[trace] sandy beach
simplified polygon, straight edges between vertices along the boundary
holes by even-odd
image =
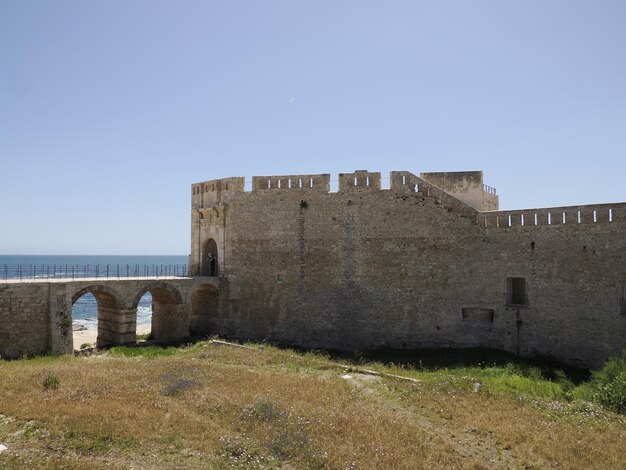
[[[73,338],[74,350],[79,350],[82,344],[88,343],[92,346],[95,346],[97,335],[97,330],[84,330],[82,331],[74,331]],[[145,334],[150,333],[151,329],[151,324],[141,324],[137,326],[137,335]]]

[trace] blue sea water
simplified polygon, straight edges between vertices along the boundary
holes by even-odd
[[[186,265],[188,261],[188,256],[153,256],[145,255],[129,256],[81,255],[0,255],[0,277],[4,278],[6,272],[8,278],[17,277],[17,266],[21,266],[24,273],[31,273],[35,267],[34,272],[46,272],[46,267],[61,266],[101,266],[104,273],[104,266],[110,266],[112,273],[117,265],[122,266],[122,272],[129,266],[147,266]],[[93,330],[97,329],[97,303],[92,294],[85,294],[76,301],[72,308],[72,316],[75,331],[84,329]],[[152,308],[152,297],[148,291],[140,300],[137,311],[137,324],[151,324]],[[53,272],[51,267],[47,272]]]

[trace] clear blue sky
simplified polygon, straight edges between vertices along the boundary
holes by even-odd
[[[261,174],[333,173],[365,169],[387,173],[391,170],[427,171],[484,170],[486,183],[498,188],[502,209],[626,201],[626,2],[622,0],[411,1],[163,1],[1,0],[0,13],[0,254],[185,254],[189,252],[190,184],[212,178]]]

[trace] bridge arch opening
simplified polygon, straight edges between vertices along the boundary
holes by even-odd
[[[201,276],[218,276],[218,258],[217,245],[216,241],[211,237],[205,244],[203,250],[202,256],[201,271]]]
[[[210,284],[202,284],[193,291],[191,298],[191,309],[189,330],[191,336],[200,337],[212,334],[220,330],[218,312],[219,314],[219,290],[214,286]]]
[[[182,297],[178,289],[166,282],[156,281],[145,286],[137,293],[131,305],[137,312],[138,326],[141,332],[142,315],[150,311],[150,329],[149,338],[161,342],[171,342],[180,340],[188,336],[188,321]]]
[[[102,285],[92,285],[81,289],[72,295],[72,314],[73,348],[79,350],[83,346],[103,346],[109,344],[124,344],[129,342],[126,332],[130,319],[125,316],[120,298],[117,292],[110,288]]]

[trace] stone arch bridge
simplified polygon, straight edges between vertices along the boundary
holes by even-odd
[[[144,293],[150,292],[153,300],[152,335],[155,340],[162,342],[179,341],[190,336],[210,333],[211,317],[217,314],[220,292],[219,277],[168,277],[163,278],[85,279],[77,280],[59,279],[40,281],[0,281],[0,356],[7,358],[28,354],[52,353],[56,354],[71,353],[73,349],[72,320],[72,306],[83,295],[90,292],[97,300],[98,320],[97,346],[136,343],[137,306]]]

